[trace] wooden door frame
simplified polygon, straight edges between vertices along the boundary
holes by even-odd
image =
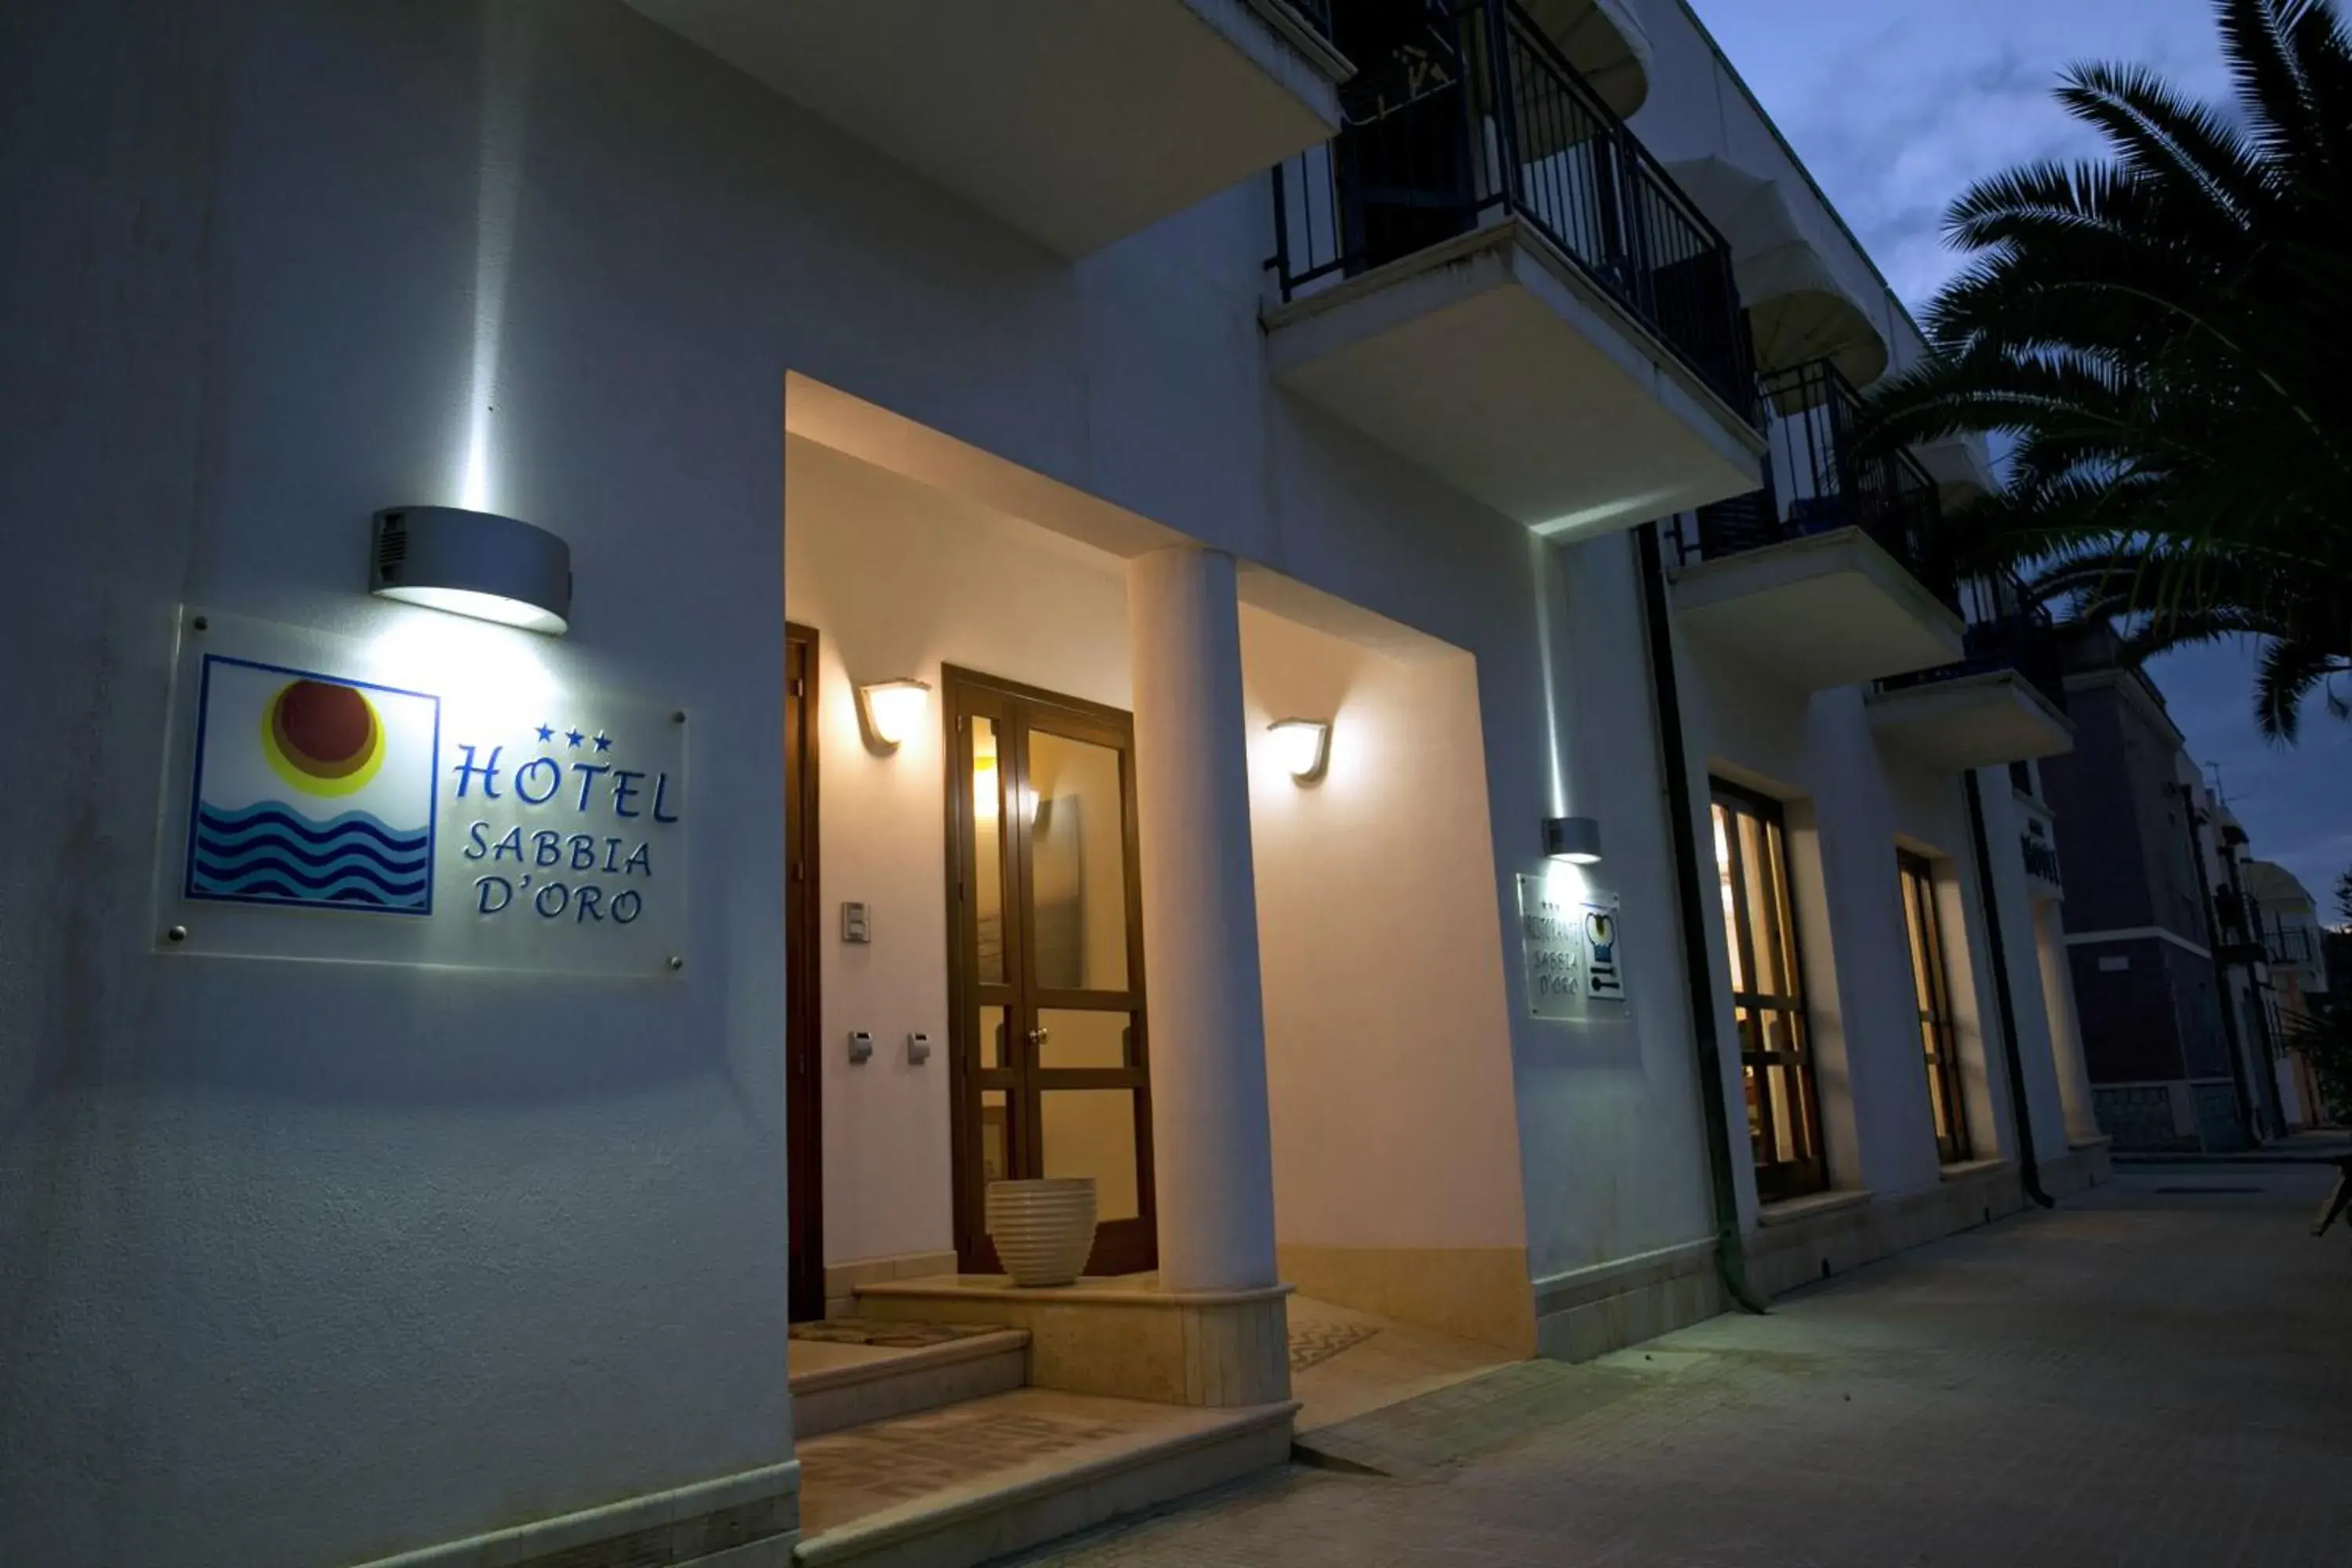
[[[1150,1117],[1150,1028],[1145,973],[1132,713],[1125,710],[952,665],[942,665],[941,684],[946,930],[950,1007],[951,1206],[955,1245],[961,1267],[982,1272],[999,1271],[985,1228],[982,1188],[967,1175],[976,1170],[979,1154],[965,1110],[977,1092],[971,1078],[979,1047],[970,1031],[977,1010],[977,980],[965,958],[976,937],[976,901],[967,900],[962,883],[970,826],[964,816],[963,739],[959,731],[971,694],[1066,716],[1076,727],[1109,731],[1122,753],[1122,845],[1132,1055],[1124,1086],[1098,1082],[1105,1069],[1037,1069],[1024,1093],[1031,1098],[1050,1088],[1129,1087],[1137,1096],[1138,1226],[1151,1254],[1156,1254],[1156,1162]],[[1008,977],[1015,956],[1026,965],[1034,940],[1034,901],[1023,881],[1028,858],[1024,841],[1003,895],[1020,910],[1017,936],[1007,921]],[[1016,723],[1013,735],[998,737],[1001,760],[1016,737],[1024,778],[1026,766],[1026,729]],[[1068,1002],[1070,994],[1035,990],[1032,999],[1042,1011]],[[1082,1087],[1063,1078],[1066,1071],[1093,1075]],[[1015,829],[1025,842],[1028,825]],[[1008,1127],[1008,1159],[1014,1148]]]
[[[787,720],[796,699],[799,712],[801,769],[796,800],[788,787],[786,809],[799,813],[803,852],[799,867],[787,866],[786,978],[787,983],[786,1119],[789,1226],[802,1232],[803,1247],[788,1251],[788,1317],[796,1321],[825,1313],[822,1126],[823,1037],[819,804],[819,635],[814,629],[787,621],[787,683],[793,647],[800,647],[804,673],[800,692],[787,691]],[[797,895],[804,914],[797,934],[790,919],[790,901]]]
[[[1767,1009],[1785,1015],[1797,1046],[1794,1081],[1811,1149],[1808,1157],[1754,1168],[1759,1203],[1770,1203],[1829,1190],[1831,1181],[1813,1048],[1810,995],[1797,913],[1793,868],[1790,862],[1785,802],[1711,774],[1708,782],[1710,827],[1716,805],[1756,817],[1779,852],[1775,920],[1784,927],[1792,994],[1755,989],[1759,948],[1743,875],[1745,856],[1735,826],[1727,837],[1734,875],[1733,931],[1727,931],[1727,941],[1739,942],[1751,985],[1745,994],[1734,986],[1730,992],[1735,1016],[1744,1005],[1751,1016]],[[1760,1091],[1769,1097],[1769,1062],[1759,1066],[1748,1058],[1769,1055],[1749,1046],[1749,1031],[1740,1030],[1739,1047],[1743,1072],[1757,1073]]]

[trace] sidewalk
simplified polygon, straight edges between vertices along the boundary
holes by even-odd
[[[2111,1152],[2110,1159],[2116,1165],[2245,1164],[2329,1164],[2352,1156],[2352,1130],[2326,1129],[2294,1132],[2254,1149],[2209,1153]]]
[[[1606,1564],[1610,1568],[1852,1568],[1982,1563],[2044,1568],[2336,1568],[2352,1558],[2352,1241],[2305,1236],[2331,1173],[2298,1164],[2215,1169],[2201,1163],[2134,1167],[2095,1194],[1937,1244],[1785,1300],[1770,1317],[1725,1317],[1583,1367],[1528,1363],[1349,1425],[1349,1452],[1370,1461],[1348,1473],[1295,1466],[1278,1478],[1025,1558],[1055,1568],[1157,1564],[1280,1568]]]

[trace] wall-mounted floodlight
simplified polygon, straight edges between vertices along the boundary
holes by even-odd
[[[567,630],[572,587],[569,546],[560,536],[517,519],[437,505],[385,509],[374,515],[370,565],[370,591],[378,596],[545,634],[560,635]]]
[[[1547,818],[1543,824],[1544,853],[1548,858],[1573,864],[1585,865],[1597,863],[1602,858],[1600,826],[1596,818],[1581,816]]]
[[[869,731],[884,747],[895,751],[917,729],[928,707],[930,689],[929,684],[908,678],[859,686],[858,694]]]
[[[1294,718],[1278,720],[1268,726],[1280,763],[1297,782],[1307,783],[1320,778],[1328,766],[1330,727],[1328,722]]]

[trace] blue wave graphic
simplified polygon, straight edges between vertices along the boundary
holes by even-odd
[[[431,834],[427,828],[404,832],[362,811],[349,812],[323,823],[314,822],[275,803],[265,802],[233,812],[200,805],[192,848],[188,891],[201,896],[398,910],[424,910],[429,907]]]

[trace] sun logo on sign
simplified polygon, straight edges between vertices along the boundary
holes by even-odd
[[[361,691],[353,686],[304,679],[286,685],[268,704],[260,723],[263,753],[276,773],[295,789],[316,795],[345,795],[356,793],[373,779],[383,763],[385,745],[382,717]]]
[[[188,899],[413,914],[431,913],[439,700],[433,696],[316,672],[212,655],[205,658],[185,890]]]

